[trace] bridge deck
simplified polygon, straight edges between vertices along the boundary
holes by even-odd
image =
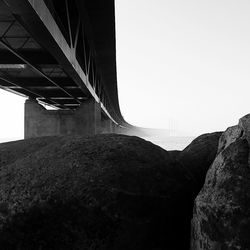
[[[101,103],[103,112],[119,124],[124,122],[121,115],[118,101],[116,73],[115,32],[114,4],[113,0],[60,1],[52,0],[0,0],[0,84],[1,88],[36,99],[40,102],[62,109],[74,109],[87,99],[92,98]]]

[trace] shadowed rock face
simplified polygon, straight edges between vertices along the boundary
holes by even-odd
[[[143,249],[187,249],[189,244],[189,233],[190,221],[189,217],[192,207],[192,197],[190,187],[190,179],[182,169],[171,157],[168,152],[155,145],[138,138],[120,135],[101,135],[89,138],[48,137],[2,144],[0,146],[0,243],[1,249],[109,249],[130,250]]]
[[[55,141],[55,137],[43,137],[41,138],[35,138],[27,140],[24,142],[23,140],[10,142],[6,143],[1,143],[0,146],[0,165],[1,169],[4,165],[6,165],[10,164],[21,158],[25,158],[25,157],[34,153],[43,147]]]
[[[222,132],[216,132],[214,133],[210,133],[204,134],[200,136],[193,140],[191,144],[189,145],[182,151],[177,159],[182,164],[184,169],[189,172],[193,180],[195,185],[196,195],[197,195],[203,185],[205,180],[206,174],[210,166],[213,162],[216,156],[217,152],[218,145],[220,137],[222,134]]]
[[[192,223],[192,229],[191,250],[200,250],[245,249],[250,249],[250,176],[249,153],[250,115],[241,118],[238,126],[231,127],[224,132],[220,139],[218,150],[218,154],[207,174],[205,184],[195,201],[194,212]]]

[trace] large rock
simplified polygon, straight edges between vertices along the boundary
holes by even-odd
[[[6,143],[1,143],[0,146],[0,168],[4,166],[14,162],[18,159],[23,158],[34,153],[39,150],[43,147],[46,146],[51,143],[54,142],[56,137],[52,137],[33,138],[25,141],[25,144],[23,140],[10,142]]]
[[[116,250],[157,249],[187,249],[189,238],[189,220],[187,216],[186,205],[189,209],[193,206],[190,197],[189,181],[188,177],[164,149],[138,138],[120,135],[100,135],[90,138],[73,137],[75,138],[64,137],[42,138],[9,143],[0,145],[0,243],[1,249],[100,249]]]
[[[239,125],[230,128],[225,131],[221,137],[218,148],[218,154],[213,164],[207,174],[205,184],[195,201],[194,212],[192,223],[192,227],[191,250],[230,250],[245,250],[250,249],[250,175],[249,154],[250,114],[240,119]]]
[[[213,162],[216,156],[219,140],[222,132],[216,132],[204,134],[198,137],[191,142],[179,155],[178,160],[183,166],[184,170],[189,173],[194,183],[196,192],[195,195],[199,192],[204,183],[207,172],[210,166]]]

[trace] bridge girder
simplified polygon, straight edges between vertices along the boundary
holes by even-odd
[[[61,108],[75,108],[86,99],[91,97],[101,104],[104,113],[116,123],[124,123],[120,110],[118,101],[116,75],[115,50],[114,1],[110,0],[105,1],[97,0],[74,1],[36,0],[0,0],[0,65],[1,86],[6,89],[38,99]],[[1,69],[1,65],[23,64],[27,67],[25,72],[12,72]],[[96,14],[100,17],[95,20]],[[105,67],[101,65],[106,62]]]

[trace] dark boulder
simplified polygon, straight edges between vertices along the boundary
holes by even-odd
[[[173,160],[178,160],[179,157],[181,152],[183,151],[177,150],[171,150],[169,151],[168,152],[168,153],[171,157]]]
[[[205,180],[206,174],[210,166],[213,162],[216,156],[218,147],[219,140],[222,132],[216,132],[204,134],[198,137],[191,142],[179,155],[177,159],[182,165],[184,170],[189,174],[192,179],[195,186],[194,188],[196,196],[203,185]]]
[[[132,137],[121,135],[100,135],[88,138],[76,137],[56,137],[27,140],[0,145],[0,159],[7,159],[0,162],[0,243],[1,249],[101,249],[115,250],[178,249],[187,249],[189,238],[189,221],[186,215],[186,207],[192,207],[192,199],[190,201],[189,178],[167,152],[159,147],[136,137]]]
[[[40,138],[33,138],[25,141],[25,144],[23,140],[4,143],[0,143],[0,168],[6,165],[10,164],[16,161],[17,159],[24,158],[29,155],[37,151],[43,147],[46,146],[51,143],[54,142],[56,137],[44,137]]]
[[[191,250],[207,250],[238,249],[245,250],[250,249],[250,167],[249,163],[250,123],[250,115],[241,118],[238,126],[231,127],[224,132],[220,140],[218,150],[218,154],[207,174],[205,184],[195,201],[192,224]]]

